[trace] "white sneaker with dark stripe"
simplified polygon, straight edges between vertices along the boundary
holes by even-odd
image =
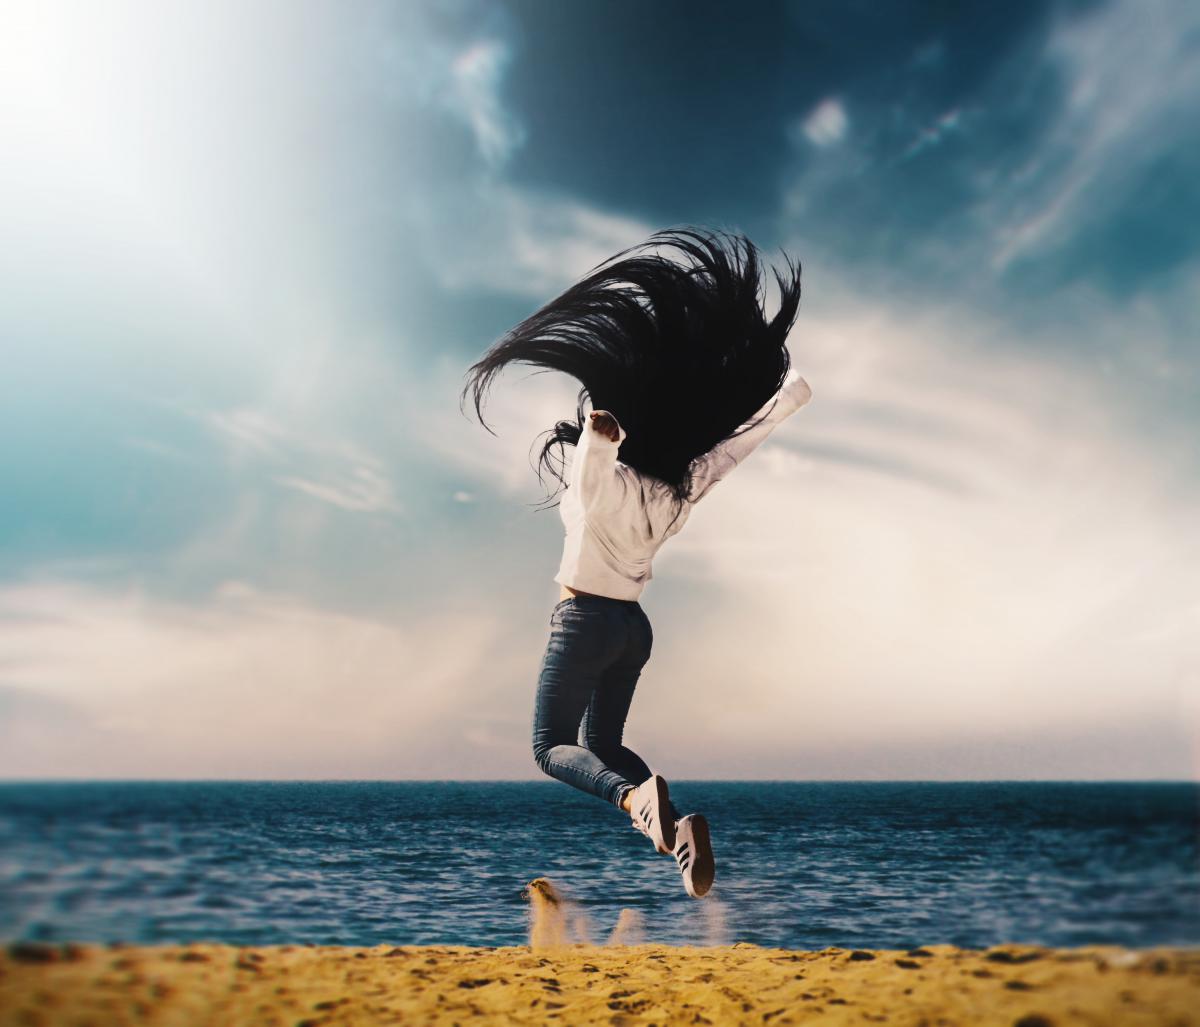
[[[673,853],[682,874],[685,889],[691,897],[700,898],[708,893],[715,877],[715,863],[711,847],[708,825],[704,817],[699,814],[684,816],[676,825],[676,841]]]
[[[631,792],[630,813],[633,827],[640,831],[653,841],[658,852],[665,855],[672,853],[676,843],[676,824],[671,814],[667,783],[661,775],[654,774]]]

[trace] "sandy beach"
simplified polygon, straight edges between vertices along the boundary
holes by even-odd
[[[825,1024],[998,1025],[1032,1027],[1051,1025],[1187,1025],[1200,1023],[1200,950],[1126,950],[1110,947],[1065,949],[1007,946],[981,951],[936,944],[908,951],[828,949],[802,953],[743,944],[717,948],[560,945],[493,948],[385,946],[371,948],[192,944],[160,947],[11,945],[0,961],[0,1023],[7,1025],[271,1025],[309,1027],[317,1025],[523,1023],[606,1024]]]
[[[626,908],[601,945],[583,908],[557,884],[541,876],[528,884],[529,945],[500,947],[378,945],[373,947],[290,945],[256,947],[198,943],[170,946],[12,944],[0,959],[0,1027],[108,1027],[112,1025],[263,1025],[269,1027],[394,1024],[715,1024],[880,1023],[929,1027],[1091,1025],[1200,1025],[1200,949],[1091,947],[1065,949],[1013,944],[978,950],[936,944],[903,950],[827,948],[816,952],[748,945],[678,946],[644,944],[641,913]]]

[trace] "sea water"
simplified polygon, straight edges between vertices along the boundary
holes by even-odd
[[[940,942],[975,948],[1010,942],[1066,946],[1104,943],[1136,947],[1200,944],[1200,785],[1193,783],[673,782],[672,795],[682,812],[703,812],[709,820],[717,864],[717,883],[704,901],[687,897],[673,859],[660,855],[616,808],[556,782],[121,782],[0,784],[0,938],[155,943],[207,940],[242,943],[525,945],[529,939],[528,882],[546,877],[576,905],[586,937],[603,942],[619,922],[637,925],[636,941],[704,945],[744,942],[794,948],[904,948]]]

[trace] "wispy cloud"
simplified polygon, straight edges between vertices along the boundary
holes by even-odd
[[[1060,71],[1065,81],[1064,103],[1027,165],[999,187],[986,208],[997,227],[991,266],[1000,271],[1017,258],[1059,246],[1088,224],[1110,212],[1118,195],[1130,188],[1132,176],[1181,143],[1184,127],[1193,121],[1192,108],[1200,90],[1200,62],[1195,58],[1193,36],[1200,24],[1193,20],[1190,34],[1178,21],[1185,8],[1168,2],[1116,2],[1062,20],[1047,37],[1043,61]],[[1025,73],[1026,60],[1006,71],[1003,77],[1015,81]]]
[[[546,301],[595,266],[625,248],[643,241],[658,228],[634,218],[602,210],[567,196],[533,191],[502,182],[480,182],[462,189],[455,201],[454,222],[471,222],[471,231],[460,235],[447,231],[446,220],[434,218],[433,207],[412,213],[423,232],[423,246],[431,271],[443,287],[458,292],[485,290]]]
[[[546,431],[559,420],[573,416],[580,384],[564,376],[507,370],[493,384],[482,414],[494,435],[478,423],[469,396],[460,412],[457,401],[466,367],[447,361],[434,368],[426,382],[430,395],[453,398],[454,402],[422,402],[417,385],[412,386],[412,402],[421,404],[426,451],[460,475],[469,487],[460,494],[472,495],[485,489],[499,492],[512,499],[535,502],[543,496],[533,468]],[[547,490],[558,484],[549,476],[546,480]]]
[[[447,95],[448,106],[470,126],[481,154],[489,167],[499,169],[525,140],[526,132],[518,118],[503,105],[499,93],[505,71],[512,59],[511,47],[499,39],[485,39],[473,43],[454,57],[451,63],[451,80],[453,84]]]
[[[928,148],[938,145],[946,135],[961,129],[965,119],[963,111],[956,107],[939,116],[932,124],[922,129],[900,155],[898,160],[906,160]]]
[[[1085,8],[1059,5],[1045,21],[1035,20],[965,77],[948,74],[945,43],[922,46],[900,67],[854,67],[840,91],[855,98],[854,131],[844,130],[833,99],[827,99],[790,128],[791,139],[800,145],[781,195],[781,219],[792,231],[826,247],[832,259],[854,260],[865,275],[875,268],[912,288],[974,294],[980,302],[1001,307],[1015,297],[1046,300],[1045,308],[1061,304],[1061,290],[1079,284],[1128,300],[1141,290],[1160,291],[1173,272],[1197,264],[1198,250],[1176,226],[1200,201],[1196,185],[1200,135],[1192,111],[1200,94],[1200,65],[1193,42],[1200,20],[1193,10],[1169,0],[1118,0]],[[953,59],[968,62],[972,54],[963,48]]]
[[[228,442],[235,457],[240,458],[259,456],[277,459],[282,456],[290,433],[262,410],[243,407],[233,409],[208,411],[204,416],[213,429]]]
[[[305,474],[272,474],[271,480],[349,512],[402,513],[403,507],[394,496],[395,487],[384,471],[385,462],[350,441],[325,434],[312,434],[285,427],[262,409],[241,408],[233,411],[210,411],[204,415],[210,425],[229,445],[236,466],[244,466],[247,461],[259,458],[271,464],[284,464],[305,469]],[[327,480],[319,480],[313,476],[314,470],[323,474]]]
[[[122,444],[132,449],[148,453],[166,460],[177,462],[194,462],[194,456],[175,446],[170,445],[160,440],[138,436],[127,436],[121,440]]]
[[[339,484],[324,483],[293,476],[275,476],[273,480],[335,506],[349,511],[378,513],[382,512],[401,513],[404,509],[392,496],[392,485],[376,468],[357,466],[351,469],[350,480]]]
[[[523,119],[503,101],[505,79],[517,56],[517,39],[505,6],[471,3],[449,6],[417,2],[376,8],[368,13],[362,34],[351,34],[356,48],[353,71],[359,83],[386,101],[388,109],[429,114],[468,131],[487,177],[500,172],[529,136]],[[406,140],[418,150],[431,142],[423,130],[429,124],[417,121],[419,135]],[[455,178],[481,169],[455,167]]]

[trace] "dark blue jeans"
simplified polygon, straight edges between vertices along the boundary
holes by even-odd
[[[622,742],[624,725],[640,672],[650,657],[653,635],[650,622],[639,602],[587,595],[570,597],[556,604],[550,618],[550,636],[541,666],[533,720],[533,751],[538,767],[548,775],[619,806],[626,792],[651,777],[649,766]],[[678,811],[672,807],[672,815],[678,819]]]

